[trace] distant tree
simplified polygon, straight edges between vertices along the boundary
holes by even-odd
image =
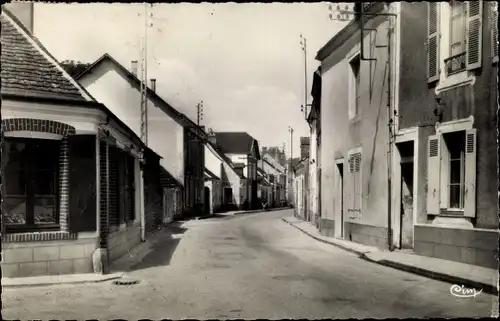
[[[61,63],[62,67],[74,78],[79,75],[89,67],[91,66],[91,63],[83,63],[79,61],[70,60],[66,60],[62,62]]]

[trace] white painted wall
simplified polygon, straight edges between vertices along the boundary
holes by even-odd
[[[141,114],[140,109],[141,96],[140,90],[131,84],[123,73],[119,71],[113,63],[107,61],[98,66],[92,73],[89,73],[78,80],[97,100],[105,105],[109,109],[140,137]],[[184,166],[183,127],[161,110],[150,99],[148,102],[148,146],[163,158],[159,163],[180,182],[184,182]]]
[[[221,178],[221,166],[222,162],[218,156],[206,145],[204,146],[205,152],[205,167],[218,177]]]

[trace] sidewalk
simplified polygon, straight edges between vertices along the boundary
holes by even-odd
[[[287,217],[282,220],[318,241],[336,246],[344,250],[357,254],[363,259],[371,262],[442,281],[482,290],[487,293],[498,295],[498,271],[493,269],[430,257],[396,251],[393,252],[359,244],[349,241],[322,236],[317,229],[308,222],[303,221],[293,217]]]
[[[58,275],[47,275],[31,277],[10,278],[2,277],[1,283],[2,287],[8,288],[25,287],[42,286],[68,284],[97,283],[126,278],[126,272],[130,270],[134,265],[142,261],[153,249],[154,245],[168,238],[177,237],[169,229],[170,225],[176,225],[174,222],[151,233],[145,241],[138,244],[122,257],[112,263],[109,268],[109,274],[97,274],[93,273]]]
[[[232,217],[236,215],[241,215],[255,213],[262,212],[265,212],[261,209],[257,209],[255,210],[251,210],[243,211],[239,210],[226,212],[215,213],[210,215],[199,217],[196,219],[202,219],[218,217],[220,218],[227,217],[227,218]],[[275,208],[272,208],[267,210],[266,212],[272,212],[285,210],[292,209],[289,207],[279,207]]]

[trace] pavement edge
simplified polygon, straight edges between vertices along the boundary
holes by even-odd
[[[102,278],[90,280],[89,279],[85,280],[79,280],[63,281],[55,282],[57,281],[49,282],[30,283],[4,284],[2,281],[2,288],[20,288],[37,287],[48,286],[59,285],[82,284],[100,283],[123,278],[125,273],[114,273],[114,275],[110,275]]]
[[[481,289],[486,293],[494,295],[499,295],[499,291],[498,286],[450,275],[436,272],[414,266],[391,261],[383,259],[381,260],[376,260],[369,258],[366,254],[367,252],[363,252],[346,247],[339,244],[322,239],[302,229],[284,218],[282,220],[314,239],[326,244],[332,245],[349,252],[354,253],[359,255],[359,258],[369,262],[389,267],[411,273],[432,279],[446,282],[452,284],[459,284]]]

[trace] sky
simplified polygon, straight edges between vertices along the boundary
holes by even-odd
[[[293,157],[299,157],[299,136],[309,136],[309,127],[300,106],[304,101],[304,55],[300,43],[300,33],[307,38],[307,91],[309,104],[313,73],[320,63],[315,58],[317,51],[347,23],[329,19],[328,2],[318,3],[282,3],[260,4],[211,3],[193,4],[155,4],[148,9],[149,21],[147,44],[148,56],[148,78],[157,78],[157,93],[175,108],[196,122],[196,104],[203,100],[203,118],[200,124],[217,131],[245,131],[258,140],[260,146],[286,146],[286,155],[290,156],[290,139],[289,126],[293,128]],[[103,54],[108,53],[129,69],[131,60],[141,60],[141,43],[145,33],[145,5],[113,3],[67,4],[35,3],[34,34],[57,59],[93,62]]]

